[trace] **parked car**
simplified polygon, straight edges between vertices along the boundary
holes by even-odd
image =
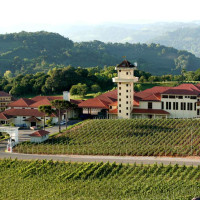
[[[66,121],[62,120],[60,123],[60,125],[62,125],[66,124]]]

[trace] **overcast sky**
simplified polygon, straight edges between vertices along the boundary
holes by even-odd
[[[98,24],[111,22],[120,23],[142,23],[160,21],[191,21],[200,20],[200,0],[120,0],[122,1],[116,0],[0,0],[0,33],[3,30],[13,31],[18,29],[33,29],[39,25],[50,26],[66,24],[64,25],[89,24]]]

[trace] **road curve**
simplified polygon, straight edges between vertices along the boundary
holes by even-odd
[[[113,163],[111,162],[122,163],[127,163],[134,164],[132,163],[142,164],[140,163],[147,164],[152,164],[156,163],[160,164],[162,163],[165,165],[171,164],[188,165],[192,165],[196,166],[200,165],[200,158],[185,158],[177,157],[179,158],[173,157],[157,157],[131,156],[103,156],[95,155],[97,156],[87,155],[52,155],[26,154],[12,153],[0,152],[0,159],[7,158],[15,159],[16,158],[22,160],[33,160],[37,159],[41,160],[44,159],[48,160],[53,159],[51,160],[57,161],[86,162],[108,162]]]

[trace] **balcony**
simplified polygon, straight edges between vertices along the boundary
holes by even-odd
[[[112,79],[114,83],[115,82],[123,82],[121,83],[125,82],[123,83],[132,82],[138,82],[138,77],[128,77],[130,78],[126,77],[128,78],[122,78],[116,77]]]

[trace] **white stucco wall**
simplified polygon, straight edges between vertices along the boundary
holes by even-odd
[[[191,99],[187,97],[189,96],[183,95],[185,96],[181,95],[176,95],[177,97],[179,96],[183,96],[183,99],[175,98],[176,99],[165,98],[161,98],[161,100],[164,104],[164,110],[170,113],[169,118],[193,118],[197,117],[197,111],[195,109],[195,104],[197,101],[197,99]],[[186,110],[181,110],[181,102],[186,103]],[[173,102],[178,103],[178,110],[175,110],[173,107]],[[171,102],[171,109],[168,108],[167,110],[166,106],[166,102]],[[188,110],[188,103],[192,103],[192,110]]]
[[[148,102],[146,101],[140,101],[140,104],[138,108],[144,109],[148,109]],[[152,109],[161,109],[161,102],[152,102]]]
[[[48,139],[49,137],[49,135],[46,135],[42,137],[33,137],[31,136],[30,142],[36,143],[40,143]]]
[[[83,114],[89,114],[94,115],[98,115],[98,112],[101,112],[102,109],[100,108],[83,108]]]

